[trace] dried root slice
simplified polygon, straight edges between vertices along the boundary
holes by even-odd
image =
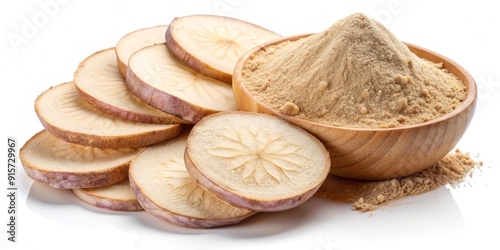
[[[175,137],[180,131],[182,125],[178,124],[150,124],[125,121],[106,114],[93,107],[81,97],[73,82],[68,82],[50,88],[41,94],[35,101],[35,110],[41,122],[45,129],[55,136],[61,139],[72,143],[101,148],[133,148],[146,146],[166,140]]]
[[[227,111],[236,110],[236,105],[231,85],[222,82],[206,76],[195,71],[187,66],[173,55],[164,43],[144,48],[133,54],[130,58],[126,81],[129,90],[145,102],[150,105],[165,112],[173,114],[191,122],[196,123],[204,116],[222,111]]]
[[[269,41],[281,37],[277,34],[257,25],[233,18],[219,16],[203,15],[191,15],[193,16],[176,17],[170,24],[165,35],[168,47],[172,52],[191,67],[204,74],[227,83],[231,83],[233,71],[237,61],[245,52],[254,47]]]
[[[168,25],[158,25],[160,26],[149,27],[137,30],[129,33],[123,36],[118,42],[116,46],[116,55],[117,65],[121,74],[125,79],[128,65],[128,61],[131,55],[135,52],[143,48],[148,46],[165,42],[165,33],[167,29]]]
[[[256,213],[247,209],[234,207],[219,199],[199,186],[195,180],[191,178],[186,169],[183,158],[187,135],[186,134],[170,140],[149,147],[134,159],[130,164],[129,175],[131,186],[134,191],[139,202],[144,209],[153,215],[178,225],[195,228],[212,228],[235,224]]]
[[[26,173],[29,177],[36,181],[47,184],[53,187],[67,189],[90,188],[111,185],[119,182],[127,178],[129,163],[136,155],[140,153],[143,149],[103,149],[79,145],[66,142],[55,137],[45,130],[43,130],[35,135],[27,141],[21,149],[19,156]]]
[[[292,208],[304,202],[314,194],[327,177],[330,166],[330,158],[328,152],[320,141],[302,129],[276,117],[263,114],[244,112],[225,112],[208,116],[194,126],[188,139],[185,154],[186,167],[191,176],[198,181],[200,185],[220,198],[235,206],[243,207],[257,211],[278,211]]]
[[[166,124],[189,123],[189,122],[170,114],[161,111],[148,105],[131,93],[126,86],[124,79],[118,71],[114,47],[94,53],[81,62],[74,75],[74,82],[82,97],[92,105],[105,113],[115,116],[121,119],[139,122],[161,124]]]
[[[111,185],[102,187],[90,188],[74,189],[72,190],[73,194],[81,200],[93,206],[106,209],[118,211],[139,211],[143,209],[138,202],[133,191],[132,191],[128,178],[118,183]]]

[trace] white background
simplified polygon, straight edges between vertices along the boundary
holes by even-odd
[[[0,188],[4,189],[0,201],[0,249],[102,249],[106,248],[121,249],[227,249],[277,249],[361,249],[365,247],[372,249],[500,249],[500,217],[496,206],[500,197],[500,170],[497,144],[500,140],[498,112],[500,105],[500,57],[498,29],[500,23],[499,2],[482,0],[466,1],[415,1],[393,0],[361,1],[261,1],[239,0],[177,1],[108,1],[42,0],[34,1],[0,0],[0,57],[3,148],[4,167],[0,167]],[[18,163],[17,243],[7,242],[6,157],[8,136],[16,137],[18,149],[34,134],[43,129],[34,112],[34,100],[43,91],[52,86],[71,80],[78,63],[93,52],[114,46],[121,36],[136,29],[169,23],[174,17],[193,14],[214,14],[231,16],[258,24],[283,35],[317,32],[327,28],[336,21],[355,12],[362,12],[378,19],[402,40],[439,52],[467,68],[478,83],[479,101],[474,119],[458,146],[462,150],[478,156],[485,166],[459,188],[444,187],[426,194],[397,201],[370,213],[361,213],[350,210],[350,205],[314,199],[290,211],[257,215],[236,226],[206,230],[182,228],[157,219],[144,212],[132,213],[118,213],[90,207],[77,200],[69,191],[53,189],[31,181]]]

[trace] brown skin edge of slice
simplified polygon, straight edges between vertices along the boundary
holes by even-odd
[[[128,177],[129,161],[111,168],[100,171],[76,172],[61,171],[59,172],[41,169],[26,158],[25,153],[26,147],[35,137],[43,132],[43,130],[39,132],[26,142],[19,152],[19,157],[26,174],[32,179],[38,182],[47,184],[52,187],[65,189],[88,188],[100,187],[114,184],[124,180]],[[136,154],[138,154],[146,148],[144,148]]]
[[[310,189],[300,194],[278,200],[259,200],[247,197],[243,195],[232,192],[217,184],[205,176],[197,167],[189,155],[189,145],[187,145],[185,152],[184,159],[188,172],[201,186],[221,199],[234,206],[245,208],[260,212],[272,212],[290,209],[303,203],[313,196],[320,187],[324,181],[323,180]]]
[[[93,194],[88,193],[81,189],[72,189],[73,194],[80,200],[85,203],[95,207],[116,211],[142,211],[143,209],[142,207],[136,199],[121,200],[115,199],[117,200],[111,200],[104,197],[97,196]],[[92,199],[91,201],[88,199]]]
[[[196,218],[182,215],[171,212],[161,208],[153,201],[143,194],[140,188],[138,187],[133,178],[129,177],[130,184],[132,189],[135,194],[138,201],[145,211],[156,217],[167,221],[173,224],[185,227],[194,228],[206,228],[204,229],[221,227],[236,224],[256,213],[257,212],[252,212],[240,217],[221,219],[210,219]]]
[[[117,52],[115,48],[115,53],[117,61],[117,67],[120,73],[124,79],[126,79],[127,73],[127,64],[122,61]]]
[[[187,124],[191,122],[182,119],[171,114],[169,114],[173,117],[166,117],[135,113],[135,112],[128,111],[120,108],[101,101],[88,94],[84,91],[80,89],[76,83],[74,83],[81,97],[83,98],[90,104],[101,111],[105,113],[123,120],[152,124]]]
[[[219,112],[219,111],[209,109],[198,106],[175,96],[156,89],[146,83],[135,74],[129,66],[127,71],[126,84],[129,90],[140,99],[147,104],[160,110],[174,115],[193,123],[196,123],[206,116]]]
[[[176,137],[181,130],[182,124],[175,124],[169,129],[150,131],[138,134],[118,136],[103,136],[87,134],[65,130],[66,129],[59,128],[45,121],[45,119],[36,110],[36,113],[41,123],[46,130],[54,136],[68,142],[92,147],[113,149],[126,148],[136,148],[150,145]]]
[[[171,33],[171,25],[169,25],[165,34],[166,44],[170,51],[175,55],[182,61],[195,70],[203,74],[226,83],[231,84],[232,82],[232,75],[214,68],[210,65],[205,63],[191,54],[186,51],[174,38]],[[178,18],[176,17],[174,20]]]
[[[29,177],[35,181],[46,184],[54,188],[67,189],[90,188],[106,186],[114,184],[124,180],[128,177],[128,170],[129,164],[127,163],[114,167],[114,168],[99,172],[93,171],[82,173],[60,172],[56,172],[39,169],[39,168],[27,160],[20,157],[24,169],[28,177]]]

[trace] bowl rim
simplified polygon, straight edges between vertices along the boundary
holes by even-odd
[[[315,33],[308,33],[304,34],[300,34],[282,37],[257,46],[249,50],[240,57],[235,66],[233,74],[233,84],[237,84],[241,89],[259,105],[272,112],[273,114],[297,124],[308,124],[313,126],[331,129],[337,129],[353,131],[385,131],[385,132],[411,129],[415,129],[428,126],[439,123],[458,115],[477,102],[477,88],[475,80],[467,70],[457,63],[449,58],[441,54],[417,45],[407,42],[403,42],[414,54],[413,50],[418,50],[432,55],[443,60],[441,62],[446,62],[443,68],[447,69],[451,66],[457,69],[462,74],[464,79],[454,74],[457,77],[463,82],[466,88],[467,97],[459,106],[452,111],[439,117],[425,122],[389,128],[371,127],[362,127],[340,126],[317,122],[281,113],[273,108],[254,97],[247,89],[245,85],[241,83],[238,79],[241,78],[243,67],[251,55],[269,46],[278,44],[282,42],[299,40],[314,34]],[[418,56],[421,58],[432,61],[429,59]]]

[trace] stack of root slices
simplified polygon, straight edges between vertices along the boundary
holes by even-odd
[[[193,15],[173,19],[171,23],[137,30],[124,35],[114,47],[101,50],[83,59],[76,69],[72,80],[52,87],[41,93],[35,101],[35,111],[44,128],[27,141],[20,151],[20,158],[27,175],[34,180],[56,188],[69,189],[82,201],[93,206],[111,210],[128,211],[142,210],[177,225],[196,228],[211,228],[235,224],[258,212],[279,211],[293,208],[303,203],[313,195],[326,178],[330,167],[330,158],[322,143],[305,131],[274,116],[237,111],[231,85],[232,71],[239,57],[249,49],[280,37],[276,33],[245,21],[221,16]]]

